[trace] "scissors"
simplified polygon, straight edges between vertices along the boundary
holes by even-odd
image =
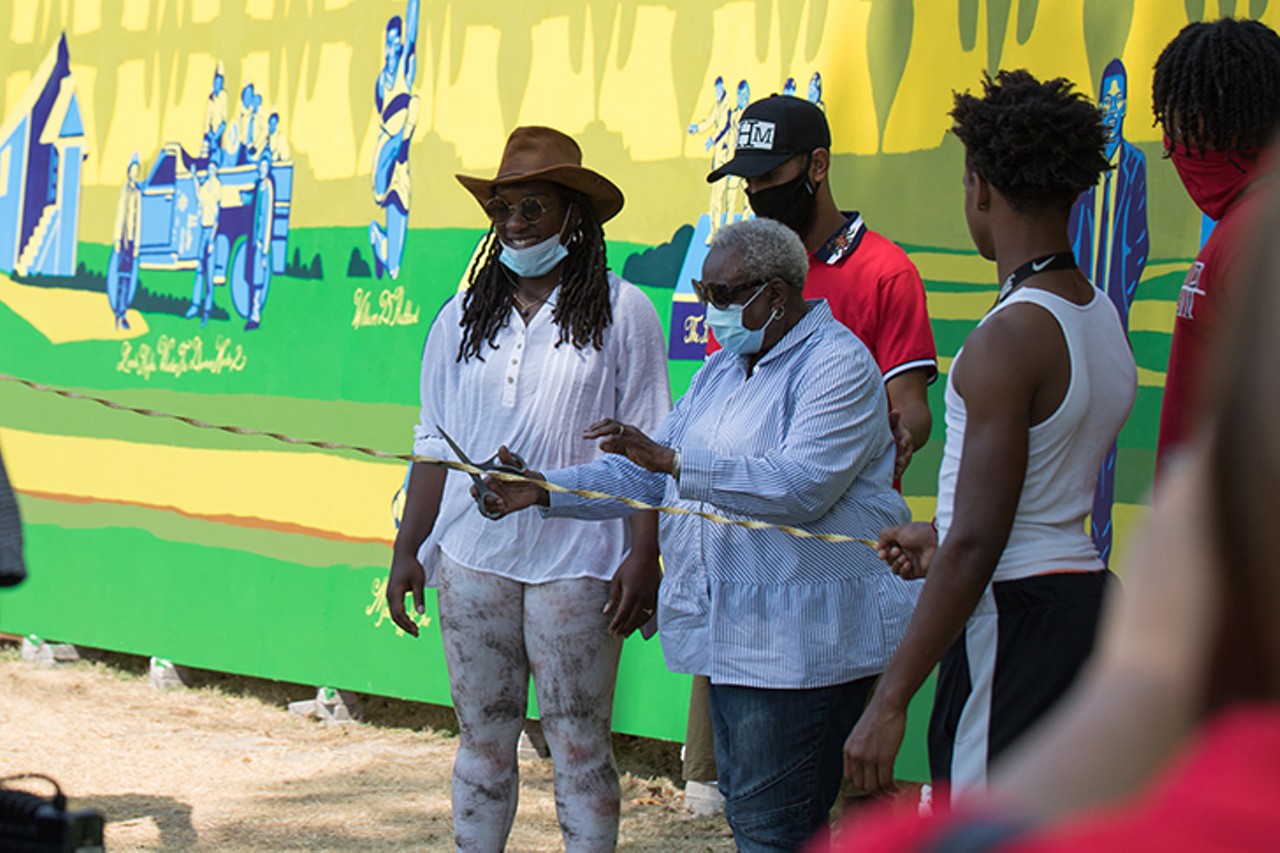
[[[461,462],[483,471],[495,471],[516,474],[524,474],[528,469],[520,454],[512,453],[515,462],[509,464],[500,461],[497,452],[482,463],[473,462],[437,423],[436,429]],[[474,485],[474,498],[481,513],[487,518],[495,520],[502,517],[502,511],[491,509],[486,502],[486,498],[491,495],[498,496],[484,484],[484,479],[480,474],[469,472]]]

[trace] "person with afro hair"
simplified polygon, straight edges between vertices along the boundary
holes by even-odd
[[[1098,109],[1066,79],[1040,80],[1020,69],[984,78],[982,95],[956,95],[953,132],[965,146],[964,212],[973,242],[982,256],[996,262],[1000,286],[996,304],[967,338],[952,365],[945,391],[945,445],[940,470],[935,524],[915,522],[881,532],[880,553],[902,577],[927,577],[911,621],[864,714],[845,743],[845,773],[855,786],[874,793],[894,789],[893,765],[905,732],[907,703],[941,661],[929,738],[929,755],[937,802],[986,790],[987,766],[1062,697],[1090,653],[1104,595],[1113,582],[1082,523],[1090,510],[1098,466],[1129,414],[1136,394],[1136,367],[1115,307],[1076,266],[1067,227],[1072,204],[1108,167],[1104,152],[1108,136]]]
[[[1193,202],[1209,220],[1217,223],[1189,269],[1180,290],[1162,406],[1157,453],[1157,476],[1161,474],[1171,452],[1186,441],[1201,411],[1201,376],[1228,294],[1223,282],[1239,280],[1230,270],[1240,256],[1237,245],[1257,215],[1259,194],[1252,191],[1275,175],[1273,157],[1267,156],[1280,116],[1280,35],[1258,21],[1225,18],[1211,23],[1190,23],[1165,47],[1154,67],[1152,103],[1156,121],[1163,128],[1165,150]]]

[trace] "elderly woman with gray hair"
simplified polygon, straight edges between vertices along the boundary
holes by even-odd
[[[835,319],[824,300],[805,301],[801,293],[808,267],[807,253],[793,232],[770,219],[734,223],[716,234],[695,290],[707,307],[707,322],[724,348],[710,357],[652,439],[633,425],[604,419],[583,432],[609,454],[595,462],[532,476],[550,483],[827,533],[875,538],[883,527],[904,522],[910,514],[893,486],[894,450],[882,377],[865,345]],[[871,548],[796,537],[778,529],[745,529],[686,515],[662,515],[659,538],[666,571],[659,594],[659,620],[667,666],[674,671],[709,675],[716,759],[728,817],[740,850],[792,850],[825,827],[842,775],[842,742],[860,714],[871,687],[898,643],[914,605],[916,586],[894,576]],[[490,508],[509,513],[538,503],[547,515],[605,519],[634,512],[622,503],[550,493],[536,483],[490,482]]]

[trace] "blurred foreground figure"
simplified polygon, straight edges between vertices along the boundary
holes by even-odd
[[[2,457],[0,457],[0,587],[13,586],[25,579],[26,573],[23,555],[23,544],[21,522],[15,496],[8,478]]]

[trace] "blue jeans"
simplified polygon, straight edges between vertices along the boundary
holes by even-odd
[[[827,825],[829,812],[839,792],[843,770],[843,744],[863,710],[875,680],[875,676],[822,688],[781,690],[711,684],[710,701],[719,787],[726,800],[725,812],[739,850],[748,853],[798,850]]]

